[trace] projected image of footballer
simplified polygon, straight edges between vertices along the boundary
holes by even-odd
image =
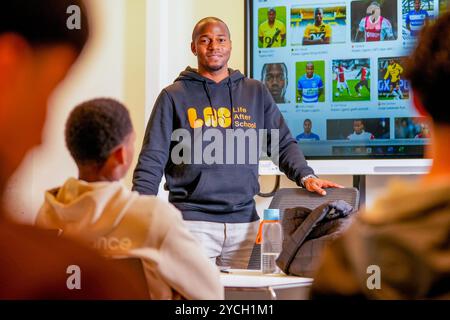
[[[410,11],[410,3],[409,1],[403,4],[403,11],[406,15],[404,21],[404,25],[407,32],[404,32],[408,35],[412,37],[417,37],[421,29],[425,24],[429,22],[430,16],[427,10],[423,9],[421,0],[414,0],[414,8]],[[433,1],[427,1],[427,9],[432,12],[433,10],[433,5],[434,5]]]
[[[400,63],[398,61],[399,58],[379,58],[379,84],[378,88],[380,100],[394,100],[409,99],[409,94],[408,85],[407,81],[402,79],[402,74],[404,70]]]
[[[303,127],[304,131],[295,137],[298,142],[307,140],[308,141],[319,141],[320,139],[319,135],[316,134],[312,132],[312,120],[310,119],[305,119],[303,123]]]
[[[258,33],[259,39],[259,48],[269,48],[284,47],[286,44],[286,28],[285,24],[277,18],[277,13],[276,8],[269,8],[267,11],[267,20],[263,22],[259,25]],[[281,7],[281,8],[285,10],[285,7]]]
[[[290,40],[292,46],[330,44],[345,43],[347,34],[347,9],[345,5],[341,5],[316,7],[305,7],[297,5],[293,5],[290,10]]]
[[[349,88],[347,82],[345,74],[351,71],[341,64],[343,63],[339,60],[338,65],[335,69],[336,79],[336,91],[334,94],[335,97],[337,97],[343,94],[344,94],[344,90],[346,90],[347,95],[351,97],[351,93]]]
[[[362,96],[361,91],[362,88],[366,88],[367,92],[367,95],[369,98],[368,100],[370,100],[370,88],[369,82],[370,72],[369,66],[370,65],[366,64],[365,65],[361,67],[356,77],[360,77],[360,81],[355,85],[355,90],[359,98],[360,97]]]
[[[366,16],[361,19],[357,28],[355,36],[353,40],[355,42],[371,42],[376,41],[395,40],[393,28],[391,23],[388,18],[381,15],[381,7],[378,2],[374,1],[367,8],[366,12]],[[396,5],[396,1],[390,1],[395,5]]]
[[[326,44],[330,44],[331,40],[332,32],[332,28],[327,24],[323,23],[323,8],[316,8],[314,11],[314,17],[315,19],[314,24],[308,24],[306,28],[305,28],[303,40],[303,45],[313,45]]]
[[[371,140],[375,139],[375,137],[372,133],[365,131],[365,127],[364,122],[362,119],[357,119],[353,121],[353,132],[349,135],[347,137],[348,140],[353,141],[358,141]]]
[[[288,72],[285,63],[270,63],[268,64],[264,64],[262,71],[261,81],[265,84],[277,104],[289,103],[289,101],[286,101],[285,95],[288,84]]]
[[[314,62],[306,62],[306,73],[300,77],[297,83],[297,102],[310,103],[316,103],[324,100],[324,84],[321,77],[317,74],[315,74],[315,66]]]
[[[370,60],[366,58],[362,59],[332,60],[333,82],[333,102],[346,101],[366,101],[370,100]]]

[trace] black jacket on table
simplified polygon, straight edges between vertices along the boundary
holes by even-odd
[[[143,145],[133,179],[133,189],[142,194],[156,195],[164,172],[166,179],[166,187],[169,191],[169,201],[182,212],[184,219],[215,222],[238,223],[252,222],[259,219],[255,209],[254,196],[259,192],[258,175],[258,160],[261,149],[257,147],[266,139],[259,138],[260,129],[267,129],[267,154],[274,156],[271,152],[276,144],[271,142],[273,129],[278,129],[279,136],[278,163],[281,170],[292,180],[300,184],[301,178],[314,173],[308,165],[297,143],[293,138],[280,112],[269,91],[261,82],[247,78],[238,71],[229,70],[230,76],[218,83],[199,75],[194,69],[188,68],[180,74],[173,84],[162,90],[155,104],[146,130]],[[244,133],[248,136],[244,146],[239,147],[238,139],[233,138],[234,133]],[[174,161],[174,155],[183,159]],[[234,145],[229,142],[234,139]]]

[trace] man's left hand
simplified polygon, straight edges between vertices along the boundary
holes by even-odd
[[[323,196],[327,195],[326,194],[326,190],[325,192],[324,188],[344,188],[344,186],[342,186],[336,183],[330,181],[312,177],[306,180],[305,180],[304,184],[306,189],[311,192],[315,192]]]

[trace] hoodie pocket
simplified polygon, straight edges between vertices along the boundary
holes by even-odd
[[[201,171],[199,181],[196,187],[188,197],[188,201],[193,203],[217,205],[218,209],[226,211],[232,211],[237,210],[242,206],[248,205],[253,199],[254,195],[259,191],[258,179],[254,169],[250,167],[231,166],[227,167],[218,167],[206,168]]]

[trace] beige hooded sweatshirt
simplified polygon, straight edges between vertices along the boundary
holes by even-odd
[[[143,196],[129,190],[119,182],[101,182],[91,183],[71,178],[62,187],[46,191],[45,201],[36,218],[36,226],[49,229],[61,229],[66,236],[78,239],[99,249],[105,256],[113,258],[138,257],[143,261],[149,292],[152,299],[175,299],[180,295],[186,299],[203,300],[224,299],[224,292],[217,267],[211,264],[198,243],[184,226],[181,215],[175,207],[152,196]]]

